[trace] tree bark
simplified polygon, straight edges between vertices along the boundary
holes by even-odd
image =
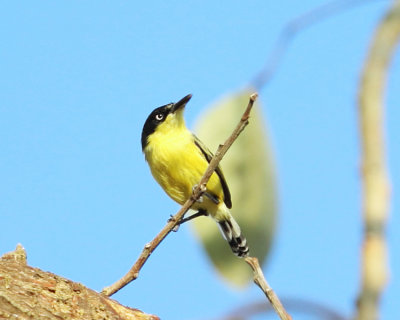
[[[27,265],[26,252],[22,246],[18,245],[15,251],[3,255],[0,259],[0,319],[44,319],[48,320],[77,319],[88,319],[93,320],[102,319],[119,320],[126,319],[155,320],[160,318],[146,314],[139,310],[123,306],[117,302],[80,284],[53,274]]]

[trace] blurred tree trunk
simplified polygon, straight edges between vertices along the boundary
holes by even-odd
[[[117,302],[86,287],[81,284],[74,282],[53,274],[27,265],[26,254],[22,246],[18,245],[15,251],[6,254],[0,258],[0,319],[55,319],[59,320],[64,319],[89,319],[91,320],[102,319],[156,320],[158,317],[146,314],[139,310],[126,307],[121,305]]]
[[[390,63],[400,37],[400,0],[395,0],[375,32],[362,74],[359,95],[359,113],[360,119],[361,157],[363,184],[363,202],[364,236],[362,250],[361,273],[361,287],[359,295],[355,319],[360,320],[374,320],[379,319],[379,302],[389,276],[386,237],[385,233],[390,201],[390,182],[386,163],[385,136],[384,128],[385,108],[384,100]]]

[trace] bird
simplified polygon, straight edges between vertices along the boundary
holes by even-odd
[[[142,150],[154,178],[167,194],[171,198],[180,205],[184,204],[191,196],[194,189],[204,174],[213,156],[212,152],[186,127],[184,117],[184,110],[192,95],[188,94],[177,102],[164,105],[153,110],[145,121],[142,132],[141,139]],[[197,214],[181,220],[180,222],[186,221],[198,215],[206,215],[211,217],[216,221],[223,236],[229,244],[233,253],[242,258],[248,256],[249,250],[246,239],[242,234],[241,229],[229,210],[232,206],[231,195],[221,168],[218,166],[206,185],[206,189],[202,196],[192,205],[191,209],[197,210]]]

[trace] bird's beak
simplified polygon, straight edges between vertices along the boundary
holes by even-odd
[[[174,104],[173,105],[171,111],[173,113],[174,113],[179,110],[184,108],[188,101],[191,99],[192,95],[193,94],[189,94]]]

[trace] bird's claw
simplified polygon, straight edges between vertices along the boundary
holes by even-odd
[[[205,200],[204,199],[202,195],[200,196],[199,196],[197,200],[196,201],[196,202],[201,203]],[[193,193],[195,190],[198,186],[198,184],[197,184],[193,186],[192,191]],[[201,191],[204,193],[206,189],[204,187],[203,189],[205,189]]]
[[[219,204],[220,202],[220,200],[214,195],[206,191],[208,190],[203,186],[201,192],[202,190],[202,195],[198,198],[196,202],[201,203],[204,201],[203,195],[207,197],[208,198],[213,202],[216,204]],[[194,192],[198,185],[194,185],[196,186],[193,186],[192,191]]]
[[[167,221],[167,223],[174,222],[176,222],[176,220],[174,216],[172,215],[170,215],[170,217]],[[177,232],[179,229],[180,224],[179,223],[175,225],[172,230],[173,232]]]

